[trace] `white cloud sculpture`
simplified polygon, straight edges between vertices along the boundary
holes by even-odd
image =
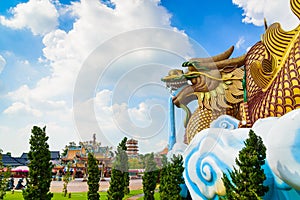
[[[222,180],[223,172],[229,175],[228,170],[232,170],[234,165],[237,169],[238,167],[235,162],[240,150],[244,147],[244,142],[248,137],[249,128],[241,128],[232,130],[217,128],[211,128],[201,131],[196,135],[188,146],[184,153],[184,164],[185,168],[184,175],[185,182],[188,187],[193,199],[213,199],[220,195],[225,195],[225,189]],[[266,178],[264,184],[269,187],[269,192],[263,197],[266,199],[276,199],[280,197],[280,199],[299,199],[300,195],[299,191],[300,185],[300,109],[296,109],[279,118],[273,117],[257,120],[251,129],[259,136],[261,137],[266,148],[266,162],[263,167]]]

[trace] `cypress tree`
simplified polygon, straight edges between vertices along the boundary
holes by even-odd
[[[245,146],[239,153],[238,160],[236,157],[236,163],[239,169],[234,168],[229,174],[232,180],[232,183],[224,172],[222,178],[224,185],[226,189],[226,196],[222,199],[236,199],[240,200],[247,199],[261,199],[268,190],[268,186],[264,186],[263,183],[266,178],[264,171],[261,166],[265,164],[266,152],[266,148],[261,138],[254,133],[251,129],[249,133],[249,138],[244,142]]]
[[[169,175],[171,176],[170,180],[172,181],[168,184],[168,189],[169,197],[173,199],[182,199],[182,197],[180,195],[181,189],[180,184],[182,184],[184,183],[183,174],[184,169],[183,164],[183,159],[181,155],[175,156],[177,155],[173,155],[173,159],[172,157],[171,162],[169,169]]]
[[[89,153],[88,156],[88,178],[87,183],[89,188],[88,195],[88,200],[99,200],[100,196],[100,195],[98,192],[99,188],[100,174],[100,170],[99,170],[96,158],[94,157],[92,153]]]
[[[32,134],[30,140],[30,150],[28,154],[28,158],[30,162],[28,166],[29,166],[29,178],[27,184],[27,188],[23,192],[23,196],[25,200],[50,200],[53,196],[53,194],[49,192],[50,185],[52,176],[52,165],[50,161],[51,160],[51,156],[49,148],[47,141],[49,137],[46,134],[46,127],[42,128],[35,126],[32,129]]]
[[[161,200],[167,200],[169,199],[167,195],[168,179],[168,174],[169,168],[168,170],[169,164],[167,158],[165,155],[163,155],[162,160],[162,167],[160,171],[160,182],[159,191]]]
[[[184,184],[183,173],[184,169],[183,164],[183,159],[181,155],[175,156],[177,155],[173,155],[173,158],[172,158],[170,163],[167,163],[167,165],[163,171],[162,175],[161,176],[160,195],[162,200],[175,199],[183,199],[180,195],[181,189],[180,184]]]
[[[143,181],[142,183],[143,185],[144,199],[150,200],[154,200],[154,192],[156,187],[158,176],[158,169],[156,163],[154,159],[154,153],[150,153],[152,154],[148,154],[145,159],[145,171],[144,175],[142,179]]]
[[[122,166],[124,166],[123,171],[124,190],[124,194],[126,195],[130,193],[129,186],[130,181],[129,174],[129,167],[128,156],[126,150],[127,152],[127,145],[126,147],[127,138],[125,137],[122,141],[120,145],[121,145],[122,150],[122,154],[121,159]]]
[[[63,178],[63,183],[64,181],[63,188],[63,192],[65,198],[68,192],[67,189],[68,184],[70,181],[70,163],[68,163],[67,166],[67,170],[65,176]]]
[[[127,139],[125,136],[124,138],[119,144],[117,148],[116,155],[112,171],[110,183],[110,186],[108,190],[108,199],[111,200],[122,200],[126,192],[130,193],[129,192],[129,187],[128,189],[129,184],[128,163],[128,157],[126,152],[127,148],[126,145]]]
[[[107,190],[108,196],[108,200],[122,200],[124,196],[124,183],[122,182],[123,180],[123,175],[122,171],[118,170],[114,168],[112,170],[110,184],[108,191]]]

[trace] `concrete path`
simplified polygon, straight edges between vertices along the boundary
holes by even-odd
[[[68,183],[68,192],[87,192],[88,190],[88,186],[86,180],[84,183],[83,179],[76,179]],[[51,182],[50,191],[53,192],[62,192],[64,182],[62,181],[53,181]],[[130,184],[129,186],[130,190],[138,190],[142,189],[142,179],[132,179],[130,180]],[[108,178],[104,181],[100,181],[100,186],[99,191],[107,191],[109,187],[109,185],[110,179]],[[19,178],[15,178],[14,180],[15,182],[15,186],[17,185],[18,179]],[[25,178],[23,184],[24,186],[25,184]]]
[[[141,197],[145,195],[143,194],[140,194],[127,198],[127,200],[136,200]]]
[[[82,179],[75,179],[68,184],[68,191],[71,192],[86,192],[88,191],[88,187],[87,182],[83,182]],[[131,181],[130,179],[130,184],[129,186],[130,190],[137,190],[142,189],[142,179],[132,179]],[[51,184],[50,191],[53,192],[61,192],[63,188],[63,181],[52,181]],[[106,181],[100,181],[100,187],[99,191],[107,191],[109,187],[109,183],[110,179],[106,179]]]

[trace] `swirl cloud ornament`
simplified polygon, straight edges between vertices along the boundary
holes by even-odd
[[[184,153],[184,162],[185,170],[183,175],[187,186],[193,199],[218,199],[218,195],[223,195],[226,193],[221,178],[223,173],[233,169],[233,166],[237,167],[235,163],[235,159],[238,155],[239,151],[244,147],[244,142],[248,135],[250,128],[240,128],[232,130],[217,128],[210,128],[202,131],[194,137]],[[300,162],[299,158],[300,152],[300,108],[277,118],[275,117],[262,119],[258,120],[252,127],[255,133],[261,137],[267,149],[267,154],[266,163],[263,168],[267,178],[264,184],[269,186],[269,191],[264,197],[264,199],[279,199],[287,200],[300,198]],[[221,116],[220,121],[231,121],[230,117],[226,120],[226,116]]]
[[[249,129],[232,130],[232,131],[226,129],[214,128],[209,129],[206,129],[197,134],[184,153],[184,164],[185,168],[184,175],[184,179],[193,199],[213,199],[217,198],[217,195],[225,195],[225,190],[221,178],[225,172],[235,164],[235,159],[238,154],[238,151],[244,146],[243,141],[247,136]]]

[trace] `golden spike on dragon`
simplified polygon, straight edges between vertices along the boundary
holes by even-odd
[[[162,79],[171,90],[176,90],[182,86],[181,90],[173,99],[173,103],[178,107],[182,108],[186,111],[187,115],[185,122],[186,131],[185,136],[185,142],[189,143],[195,135],[202,130],[209,127],[210,123],[219,116],[223,114],[228,114],[242,121],[241,126],[251,127],[255,121],[261,118],[281,116],[288,112],[300,107],[300,25],[291,31],[286,31],[282,29],[279,23],[275,23],[268,27],[262,37],[261,41],[257,42],[245,55],[235,58],[230,58],[233,51],[233,47],[231,47],[225,52],[210,58],[195,58],[183,63],[181,66],[187,68],[187,73],[180,70],[171,70],[168,75]],[[300,0],[291,0],[290,3],[293,13],[300,19]],[[198,107],[192,115],[187,104],[194,100],[198,100]]]

